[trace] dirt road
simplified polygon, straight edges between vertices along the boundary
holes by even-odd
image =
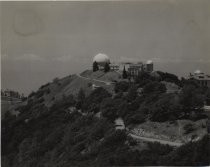
[[[166,144],[165,145],[167,144],[171,146],[179,147],[180,146],[184,144],[182,143],[174,142],[158,139],[150,138],[146,137],[142,137],[131,133],[129,133],[130,136],[136,139],[137,139],[150,142],[158,142],[162,144]]]
[[[79,74],[77,74],[78,77],[88,80],[90,80],[103,83],[107,85],[109,85],[113,84],[113,82],[109,82],[95,79],[90,78],[82,76]]]

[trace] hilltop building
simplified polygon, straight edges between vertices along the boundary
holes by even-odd
[[[115,63],[111,63],[110,65],[110,69],[116,71],[120,70],[120,65]]]
[[[129,64],[128,70],[128,74],[129,73],[131,77],[135,77],[139,75],[141,71],[149,72],[149,73],[153,71],[153,62],[150,60],[149,60],[145,63],[147,64],[141,63],[143,62],[133,63]]]
[[[93,59],[93,62],[96,62],[98,64],[99,70],[104,69],[106,63],[110,64],[110,60],[108,56],[106,54],[101,53],[97,54]]]
[[[201,70],[197,70],[193,73],[195,74],[190,74],[189,78],[192,79],[196,80],[199,85],[201,86],[205,86],[210,87],[210,75],[207,75],[200,71]]]
[[[110,59],[109,58],[106,54],[98,53],[93,59],[93,63],[97,62],[99,70],[103,70],[106,64],[109,64],[110,70],[121,72],[125,69],[126,70],[128,75],[133,78],[139,75],[141,71],[149,72],[149,73],[153,71],[153,62],[150,60],[149,59],[146,63],[140,62],[136,62],[130,63],[132,62],[116,63],[111,63]]]

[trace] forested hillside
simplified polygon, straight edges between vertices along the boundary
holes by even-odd
[[[143,72],[133,83],[124,80],[116,82],[113,94],[106,90],[103,86],[91,91],[87,94],[85,90],[81,88],[77,94],[70,94],[54,101],[50,106],[46,106],[44,95],[52,92],[50,84],[41,87],[40,90],[30,95],[27,105],[22,106],[17,109],[20,113],[17,117],[8,112],[2,122],[2,167],[30,167],[87,166],[104,166],[115,165],[119,166],[152,165],[209,165],[210,149],[210,141],[208,133],[198,141],[190,142],[177,148],[157,143],[151,143],[136,141],[129,134],[129,128],[148,121],[159,122],[170,121],[174,123],[178,120],[188,120],[195,121],[207,118],[203,110],[203,106],[205,101],[210,95],[209,89],[205,87],[200,87],[192,80],[179,79],[175,75],[161,72],[157,72],[158,75],[150,75]],[[123,119],[127,128],[123,130],[116,130],[114,120],[120,117]],[[179,89],[172,92],[167,92],[166,82],[175,84]],[[186,133],[193,131],[193,127],[186,127]],[[206,124],[202,127],[207,129]],[[96,116],[100,112],[100,117]],[[44,88],[45,91],[40,91]],[[55,82],[59,83],[59,80]]]

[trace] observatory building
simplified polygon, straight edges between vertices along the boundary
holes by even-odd
[[[99,67],[99,69],[103,69],[106,63],[110,64],[110,60],[108,56],[106,54],[100,53],[98,54],[93,58],[93,62],[97,62],[97,63]]]
[[[146,63],[140,62],[133,62],[115,63],[111,63],[110,59],[106,54],[100,53],[93,57],[93,63],[96,62],[98,66],[99,70],[103,70],[105,66],[105,64],[108,64],[110,68],[110,70],[114,71],[118,71],[121,72],[125,69],[130,77],[135,77],[139,75],[140,73],[140,72],[144,71],[149,73],[153,71],[153,62],[150,60],[149,59]]]
[[[128,72],[131,77],[135,77],[139,75],[141,71],[142,72],[143,71],[148,72],[152,72],[153,70],[153,62],[150,60],[149,60],[145,63],[147,64],[141,63],[143,62],[134,63],[130,63],[128,67]]]
[[[191,79],[195,79],[200,86],[205,86],[210,87],[210,75],[207,75],[200,71],[201,70],[197,70],[193,73],[195,74],[190,74],[189,78]]]
[[[145,69],[144,70],[148,72],[152,72],[153,70],[153,62],[150,60],[148,60],[144,66],[145,66]]]

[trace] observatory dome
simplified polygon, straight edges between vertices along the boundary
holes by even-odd
[[[193,73],[196,74],[201,74],[201,71],[199,70],[197,70]]]
[[[145,63],[148,64],[153,64],[153,61],[151,60],[149,60]]]
[[[110,63],[110,61],[109,57],[105,54],[100,53],[98,54],[93,58],[93,62],[95,62],[95,61],[100,65],[104,65],[106,63]]]

